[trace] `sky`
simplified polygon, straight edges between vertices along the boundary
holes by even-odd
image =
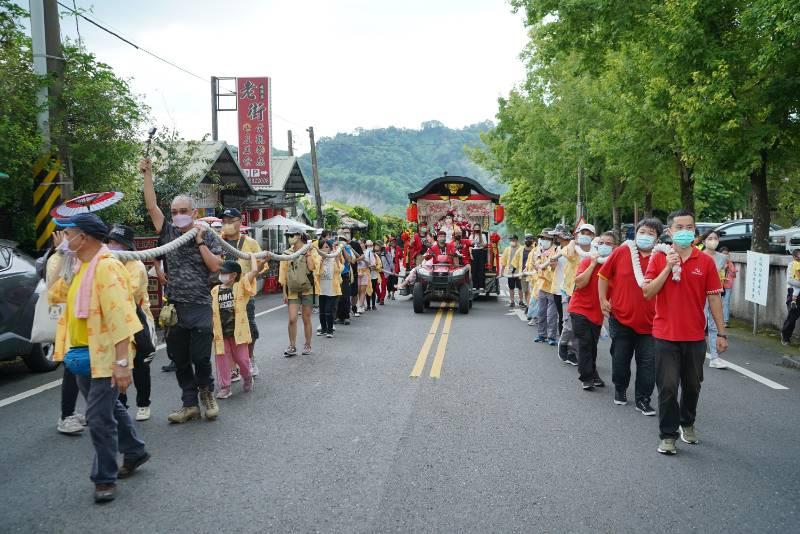
[[[423,121],[439,120],[453,129],[494,118],[498,100],[524,79],[524,67],[519,58],[527,39],[521,16],[513,14],[506,0],[228,0],[222,1],[200,0],[74,0],[76,7],[91,11],[86,15],[142,47],[177,64],[203,79],[198,79],[162,63],[82,20],[77,21],[80,35],[87,48],[121,76],[130,79],[132,89],[150,106],[153,125],[177,128],[185,138],[199,138],[210,131],[210,76],[268,76],[272,78],[274,147],[286,149],[286,131],[292,129],[297,154],[309,150],[306,128],[313,125],[317,138],[362,128],[400,127],[418,128]],[[236,112],[220,112],[218,137],[236,145]],[[78,38],[74,16],[62,18],[61,27],[63,37]],[[60,0],[71,7],[73,0]]]

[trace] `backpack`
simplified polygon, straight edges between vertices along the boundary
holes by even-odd
[[[305,255],[301,256],[288,262],[287,269],[287,288],[289,292],[301,295],[310,290],[314,291],[314,285],[312,275],[308,268]]]

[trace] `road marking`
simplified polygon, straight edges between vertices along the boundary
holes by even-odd
[[[440,338],[430,372],[430,378],[440,378],[442,366],[448,341],[450,328],[453,317],[454,311],[451,307],[447,313],[443,328],[441,333]]]
[[[60,386],[63,380],[64,379],[58,379],[7,398],[0,400],[0,408],[14,403],[37,394]],[[286,303],[255,314],[255,318],[278,310],[287,307]],[[166,343],[162,343],[156,347],[156,351],[160,351],[166,348]]]
[[[513,309],[504,315],[509,316],[517,316],[521,321],[525,322],[529,321],[528,320],[527,316],[523,310],[519,309]]]
[[[776,390],[788,390],[789,388],[742,367],[735,364],[727,360],[723,360],[729,368],[745,376]],[[711,359],[707,357],[707,359]]]
[[[426,363],[429,352],[436,335],[444,308],[440,307],[435,314],[432,325],[426,337],[410,376],[414,378],[420,377]]]

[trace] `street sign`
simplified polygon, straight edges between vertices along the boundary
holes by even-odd
[[[745,282],[745,300],[765,306],[767,305],[770,257],[768,254],[764,254],[751,251],[747,251],[747,274]]]
[[[238,129],[239,145],[238,150],[239,164],[247,178],[253,186],[268,186],[272,185],[271,166],[271,117],[272,113],[271,96],[271,79],[266,77],[237,78],[238,108]]]

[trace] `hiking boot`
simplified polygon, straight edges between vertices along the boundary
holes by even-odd
[[[94,499],[95,503],[101,503],[110,502],[114,500],[117,488],[116,484],[95,484]]]
[[[595,387],[605,387],[605,384],[603,380],[598,377],[595,377],[592,382]]]
[[[627,399],[626,390],[615,389],[614,404],[617,405],[627,405]]]
[[[137,459],[131,462],[125,461],[123,463],[120,467],[117,475],[119,479],[124,479],[129,477],[142,465],[148,461],[152,456],[146,452]]]
[[[216,394],[216,398],[219,399],[225,399],[230,398],[232,394],[231,391],[230,387],[221,387]]]
[[[657,449],[658,452],[665,455],[673,455],[677,454],[677,450],[675,444],[676,440],[673,438],[665,438],[660,440],[659,445]]]
[[[694,426],[680,426],[680,437],[682,441],[688,444],[697,444],[699,440],[698,439],[695,433]]]
[[[201,417],[199,406],[192,406],[186,407],[184,406],[172,412],[168,417],[169,423],[184,423],[193,420],[199,420]]]
[[[635,406],[636,410],[640,411],[643,415],[652,416],[656,415],[656,411],[651,407],[649,400],[644,399],[640,399],[636,401]]]
[[[199,399],[205,413],[206,420],[215,420],[219,414],[219,408],[215,398],[211,390],[207,386],[199,388]]]

